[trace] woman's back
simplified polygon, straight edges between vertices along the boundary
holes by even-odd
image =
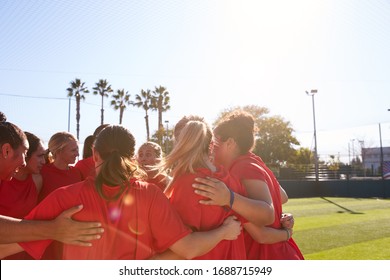
[[[205,198],[195,194],[192,185],[196,177],[202,177],[211,176],[220,179],[227,185],[231,186],[233,191],[242,195],[244,191],[241,185],[230,176],[225,170],[221,169],[217,172],[213,172],[209,169],[205,168],[199,168],[194,171],[197,173],[187,173],[177,177],[173,182],[171,186],[171,190],[170,201],[172,205],[177,211],[185,224],[195,231],[207,231],[219,227],[228,216],[237,215],[229,209],[224,207],[203,205],[198,201]],[[232,241],[225,240],[221,242],[213,249],[208,253],[195,259],[214,259],[218,260],[225,259],[245,259],[245,245],[242,233],[236,240]]]
[[[271,195],[275,214],[275,220],[273,224],[268,226],[277,229],[282,228],[280,221],[282,213],[282,207],[279,184],[274,175],[261,159],[261,158],[252,153],[248,153],[241,156],[235,160],[230,169],[233,176],[241,181],[247,179],[254,179],[266,182]],[[287,241],[270,244],[260,244],[253,240],[253,238],[247,233],[245,233],[245,240],[248,259],[261,259],[265,260],[294,259],[296,260],[304,258],[294,240],[291,238]]]
[[[26,219],[48,219],[65,209],[71,206],[83,204],[83,210],[74,215],[74,219],[84,221],[91,220],[99,220],[103,225],[105,232],[101,239],[94,241],[92,247],[83,247],[71,245],[64,245],[63,259],[146,259],[151,257],[157,252],[162,252],[179,239],[188,234],[189,230],[180,222],[176,212],[172,210],[168,200],[156,186],[139,181],[132,181],[130,186],[116,199],[112,201],[105,200],[96,192],[94,181],[91,177],[82,182],[56,190],[50,195],[29,215]],[[29,248],[23,247],[36,258],[39,258],[42,251],[48,244],[44,241]],[[118,195],[119,187],[103,186],[103,193],[108,197]]]

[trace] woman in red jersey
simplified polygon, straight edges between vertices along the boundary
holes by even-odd
[[[73,135],[67,132],[58,132],[51,137],[48,144],[48,148],[51,154],[51,158],[50,162],[44,165],[41,172],[43,180],[43,184],[40,196],[40,201],[41,201],[54,190],[60,187],[78,182],[82,180],[80,171],[72,166],[76,161],[79,154],[78,149],[78,141]]]
[[[34,240],[41,240],[50,238],[71,244],[82,246],[91,246],[90,240],[96,239],[101,234],[102,230],[99,223],[93,222],[76,222],[70,217],[81,209],[79,205],[59,214],[57,218],[49,221],[28,221],[7,216],[0,215],[0,244]],[[4,115],[0,114],[0,183],[11,179],[19,168],[23,168],[26,164],[25,157],[29,147],[26,135],[20,128],[13,124],[5,121]]]
[[[267,168],[261,158],[250,152],[254,145],[254,121],[251,115],[242,111],[236,111],[227,116],[218,123],[214,130],[215,137],[214,146],[214,160],[229,169],[230,173],[243,184],[248,194],[249,198],[261,200],[265,201],[273,205],[275,215],[273,223],[266,227],[260,227],[250,224],[245,227],[247,232],[245,237],[247,254],[247,259],[266,259],[270,260],[281,259],[304,259],[297,245],[291,237],[292,234],[291,229],[284,228],[281,223],[286,218],[282,217],[282,204],[284,192],[271,170]],[[199,178],[199,182],[210,185],[209,187],[198,185],[199,190],[197,192],[212,200],[201,202],[211,205],[215,203],[220,204],[226,203],[230,195],[226,186],[221,185],[215,180],[206,180]],[[239,208],[239,204],[232,208]],[[257,237],[252,233],[257,232]]]
[[[137,153],[137,160],[139,164],[147,174],[147,182],[156,184],[163,192],[168,184],[172,178],[168,176],[167,172],[162,173],[158,173],[158,170],[154,167],[159,164],[164,160],[162,156],[162,151],[161,146],[156,143],[152,142],[146,142],[140,146]]]
[[[93,241],[93,247],[78,247],[64,244],[63,259],[145,259],[152,258],[155,254],[169,249],[186,258],[192,258],[207,252],[223,239],[235,239],[240,232],[240,224],[232,219],[228,220],[220,227],[208,232],[192,233],[190,229],[185,226],[164,195],[154,184],[149,184],[139,180],[143,174],[133,161],[135,143],[134,138],[130,132],[121,126],[108,126],[99,134],[94,144],[94,157],[97,174],[96,179],[90,177],[86,180],[54,191],[29,214],[25,219],[50,219],[66,208],[75,205],[84,204],[83,210],[75,215],[76,219],[83,220],[96,219],[102,221],[105,227],[105,233],[100,240]],[[1,257],[9,253],[24,249],[35,258],[40,258],[50,241],[40,241],[15,244],[1,247]]]
[[[18,170],[10,181],[0,181],[0,215],[11,216],[17,218],[22,218],[30,212],[38,203],[38,195],[42,187],[42,178],[40,174],[40,170],[45,162],[44,156],[45,152],[42,142],[38,137],[31,133],[25,132],[28,140],[29,146],[26,156],[26,166],[18,169]],[[32,258],[25,253],[13,255],[9,259],[28,259]]]
[[[168,186],[165,192],[174,208],[177,210],[184,223],[196,231],[210,230],[221,225],[225,218],[235,214],[231,209],[229,203],[223,207],[219,206],[207,206],[197,203],[201,197],[193,192],[192,185],[196,177],[201,177],[212,176],[220,179],[233,188],[233,191],[239,194],[244,194],[245,192],[240,183],[236,181],[228,174],[224,168],[214,166],[209,159],[209,149],[212,137],[212,132],[209,126],[203,121],[188,121],[182,129],[173,149],[165,159],[162,170],[171,169],[171,174],[173,177],[172,183]],[[220,242],[215,248],[208,253],[195,259],[212,259],[216,260],[229,259],[246,259],[245,252],[244,236],[241,234],[237,240]],[[258,212],[261,212],[261,207],[266,205],[261,205]]]
[[[42,187],[42,178],[40,174],[41,169],[45,161],[44,157],[45,151],[42,142],[38,137],[31,133],[25,131],[29,144],[29,148],[26,155],[26,166],[19,168],[10,181],[0,181],[0,215],[12,216],[18,218],[22,218],[30,212],[38,203],[38,195]]]
[[[39,201],[41,201],[57,188],[78,182],[82,180],[81,172],[72,165],[76,162],[77,157],[79,156],[78,143],[77,139],[71,133],[65,132],[57,132],[49,139],[48,148],[50,152],[49,157],[49,162],[43,166],[41,173],[43,181],[42,189],[39,196]],[[44,259],[60,259],[62,250],[62,243],[55,241],[50,246],[45,252]]]
[[[86,138],[84,142],[83,151],[83,158],[80,160],[75,164],[75,168],[79,169],[79,170],[81,174],[82,180],[85,180],[87,177],[96,175],[94,161],[92,155],[92,145],[97,136],[100,132],[102,130],[109,125],[107,124],[102,124],[96,128],[93,134],[87,137]]]

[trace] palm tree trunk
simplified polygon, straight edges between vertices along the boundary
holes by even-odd
[[[162,134],[163,130],[162,117],[162,99],[163,98],[159,97],[158,106],[158,141],[160,146],[162,143]]]
[[[123,107],[120,107],[120,113],[119,120],[119,124],[122,124],[122,121],[124,109]]]
[[[80,98],[78,98],[80,97],[76,98],[76,124],[77,122],[76,128],[77,134],[77,138],[79,141],[79,137],[80,125]]]
[[[151,140],[150,139],[149,132],[149,124],[148,119],[148,115],[146,112],[145,119],[146,125],[147,137],[147,141]]]
[[[104,116],[103,101],[104,95],[100,95],[102,96],[101,109],[101,125],[103,125],[104,121]]]

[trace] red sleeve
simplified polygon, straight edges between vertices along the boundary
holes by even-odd
[[[159,190],[157,186],[153,185],[148,185],[154,192],[153,196],[153,200],[151,204],[150,215],[150,225],[153,236],[154,242],[154,247],[157,252],[162,252],[166,250],[171,246],[177,241],[191,233],[191,230],[185,226],[177,212],[173,208],[164,194]]]
[[[68,192],[67,189],[72,186],[61,188],[54,191],[50,194],[29,213],[24,219],[27,220],[51,220],[55,218],[65,210],[77,205],[77,201],[73,202],[69,195],[72,192]],[[50,244],[53,240],[40,240],[38,241],[22,242],[18,244],[29,254],[36,259],[40,259],[46,249]],[[74,197],[74,193],[72,196]]]
[[[96,175],[95,174],[94,162],[91,156],[90,158],[83,159],[77,162],[75,166],[74,167],[80,171],[82,179],[85,180],[87,177]]]

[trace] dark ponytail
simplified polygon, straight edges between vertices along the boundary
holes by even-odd
[[[110,125],[103,129],[96,138],[94,144],[94,148],[101,158],[103,162],[101,165],[100,170],[96,177],[95,185],[98,192],[105,200],[116,200],[130,184],[130,180],[135,177],[139,178],[139,170],[133,159],[135,147],[135,140],[132,134],[128,130],[121,126],[117,125]],[[115,196],[109,197],[102,192],[103,185],[110,186],[120,186],[120,191]]]

